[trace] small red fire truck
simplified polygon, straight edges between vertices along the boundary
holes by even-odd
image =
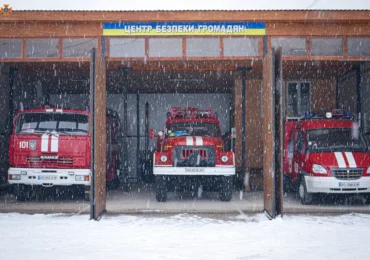
[[[367,145],[356,123],[348,117],[349,113],[341,109],[335,109],[331,112],[324,112],[320,114],[312,115],[307,112],[305,117],[298,120],[289,120],[285,123],[284,158],[284,183],[290,185],[294,188],[297,188],[302,204],[308,204],[312,203],[314,195],[320,193],[332,194],[355,193],[365,193],[370,194],[370,153]]]
[[[13,187],[17,200],[25,200],[31,197],[32,191],[42,187],[65,186],[76,186],[81,193],[84,193],[85,200],[89,200],[89,194],[91,179],[91,163],[90,159],[91,147],[89,125],[89,115],[88,106],[85,110],[75,110],[52,108],[50,106],[40,107],[34,109],[22,110],[17,113],[14,122],[14,127],[10,138],[9,155],[10,168],[8,171],[8,181]],[[120,128],[119,118],[116,112],[107,109],[107,171],[106,169],[107,183],[119,184],[119,150],[118,139]]]
[[[189,188],[193,190],[201,187],[205,190],[214,191],[218,191],[220,200],[225,201],[231,200],[232,196],[232,181],[235,174],[235,157],[233,151],[224,151],[224,144],[217,113],[212,109],[205,110],[201,110],[197,108],[188,108],[182,109],[178,107],[174,107],[168,111],[164,131],[158,131],[157,147],[153,157],[153,173],[156,178],[156,201],[163,202],[167,200],[167,192],[171,187],[175,187]]]

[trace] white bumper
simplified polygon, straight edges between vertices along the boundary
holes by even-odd
[[[356,180],[339,180],[334,177],[319,177],[305,176],[305,179],[307,187],[307,191],[310,193],[370,193],[370,177],[362,177]]]
[[[235,175],[235,167],[231,166],[232,167],[224,167],[226,166],[218,167],[183,167],[161,166],[154,166],[153,169],[153,174],[156,175],[178,175],[189,176],[187,175],[196,176],[226,176]]]
[[[20,176],[20,180],[9,180],[10,185],[11,184],[40,185],[45,187],[58,186],[62,186],[81,185],[90,186],[91,180],[91,169],[64,169],[32,168],[10,168],[8,171],[8,175],[15,175]],[[85,180],[85,176],[90,176],[88,181]]]

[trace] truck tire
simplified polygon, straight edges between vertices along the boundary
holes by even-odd
[[[18,185],[14,187],[14,195],[16,196],[16,200],[19,201],[25,201],[30,199],[30,188],[24,185]]]
[[[304,205],[308,205],[312,204],[313,200],[313,194],[307,192],[307,188],[304,176],[301,176],[298,191],[301,202]]]
[[[156,198],[158,202],[165,202],[167,199],[167,180],[166,176],[162,175],[157,175],[156,178]]]
[[[233,176],[221,176],[221,181],[220,186],[219,197],[221,201],[230,201],[232,198],[232,186]]]

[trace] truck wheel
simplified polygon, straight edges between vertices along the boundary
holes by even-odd
[[[219,195],[221,201],[230,201],[232,198],[232,184],[233,176],[221,176],[221,181]]]
[[[156,178],[156,198],[158,202],[165,202],[167,199],[167,180],[166,176],[161,175],[157,175]]]
[[[28,187],[24,185],[18,185],[14,187],[14,192],[17,201],[25,201],[29,199],[30,197],[30,191],[29,187]]]
[[[299,196],[303,205],[307,205],[312,204],[313,198],[313,194],[307,192],[307,188],[304,176],[301,176],[300,181],[298,192],[299,192]]]

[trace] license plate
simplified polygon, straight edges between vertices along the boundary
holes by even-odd
[[[57,180],[57,176],[51,176],[45,175],[47,176],[38,176],[38,180]]]
[[[205,171],[205,169],[201,168],[185,168],[185,173],[204,173]]]
[[[344,188],[355,188],[360,186],[360,183],[358,182],[339,182],[339,187]]]

